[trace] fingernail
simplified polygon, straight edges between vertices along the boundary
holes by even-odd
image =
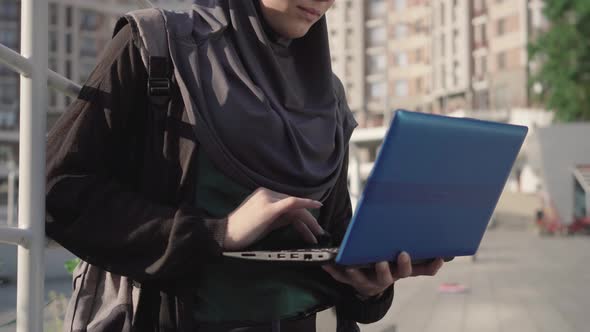
[[[408,262],[410,258],[408,253],[404,251],[400,254],[400,259],[402,263],[406,263]]]
[[[323,203],[319,201],[313,201],[316,203],[321,206],[323,206]]]

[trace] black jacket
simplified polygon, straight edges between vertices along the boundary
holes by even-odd
[[[132,306],[126,305],[111,313],[100,326],[119,321],[123,325],[141,331],[172,331],[189,330],[191,305],[189,288],[194,286],[195,275],[206,273],[202,263],[220,259],[227,220],[204,220],[193,206],[195,195],[195,158],[198,145],[191,127],[178,89],[173,82],[170,102],[159,108],[149,104],[146,91],[147,73],[129,26],[122,29],[109,44],[78,97],[53,127],[48,137],[47,154],[46,231],[48,235],[96,269],[115,276],[125,276],[129,282],[141,287],[139,302]],[[347,185],[347,157],[340,178],[320,214],[319,223],[340,242],[352,214]],[[357,299],[350,288],[343,286],[344,300],[336,303],[340,318],[368,324],[381,319],[389,309],[393,296],[393,286],[379,300],[363,302]],[[78,302],[75,290],[72,302]],[[83,277],[79,287],[85,286]]]

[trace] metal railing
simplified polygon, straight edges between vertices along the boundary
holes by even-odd
[[[77,97],[81,86],[48,69],[48,0],[21,0],[21,55],[0,43],[0,60],[21,75],[19,147],[19,203],[18,227],[0,226],[0,243],[18,245],[17,299],[17,332],[39,332],[43,330],[44,270],[45,224],[45,148],[47,88],[51,87],[67,95]],[[147,0],[136,0],[140,8],[149,8],[154,6]],[[8,204],[14,204],[12,199]]]

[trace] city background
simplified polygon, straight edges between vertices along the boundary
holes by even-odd
[[[584,0],[337,0],[327,15],[333,69],[345,86],[349,105],[359,125],[352,137],[351,170],[358,170],[360,185],[351,180],[351,199],[355,202],[370,171],[382,138],[395,109],[404,109],[461,117],[470,117],[529,126],[529,134],[476,257],[457,259],[446,266],[437,277],[403,280],[397,286],[393,308],[381,322],[361,327],[363,331],[587,331],[590,323],[587,313],[590,303],[590,238],[584,236],[590,225],[590,126],[590,93],[587,88],[590,80],[589,55],[573,47],[587,45],[590,23],[582,23],[590,14]],[[49,0],[49,68],[75,82],[83,84],[112,35],[115,22],[119,16],[138,7],[134,0]],[[18,163],[19,99],[19,75],[0,62],[0,224],[15,222],[8,219],[9,174]],[[58,331],[71,284],[62,262],[73,257],[58,246],[47,248],[46,292],[46,331]],[[16,296],[16,248],[0,244],[0,331],[13,331]],[[558,102],[561,95],[579,88],[551,76],[550,65],[555,52],[541,42],[558,29],[564,35],[561,53],[582,59],[573,81],[578,82],[585,99]],[[20,48],[20,0],[0,0],[0,43],[16,51]],[[51,127],[72,101],[71,97],[50,89],[47,108],[47,126]],[[193,0],[159,0],[152,3],[168,9],[188,10]],[[332,311],[320,314],[318,331],[334,331]],[[568,25],[588,34],[570,36]],[[556,18],[559,9],[566,12],[565,21]],[[561,84],[567,92],[557,91]]]

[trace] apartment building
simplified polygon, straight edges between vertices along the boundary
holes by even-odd
[[[474,0],[473,15],[472,13],[473,45],[472,54],[474,67],[472,87],[473,93],[473,100],[472,107],[478,109],[506,109],[514,107],[527,107],[531,104],[530,90],[528,86],[528,80],[531,68],[528,59],[527,45],[539,32],[547,28],[548,24],[542,14],[543,4],[541,0]]]
[[[49,50],[49,68],[80,84],[84,82],[96,64],[97,57],[110,39],[115,21],[121,14],[138,8],[135,0],[49,0],[49,28],[48,32]],[[6,130],[15,129],[18,123],[18,114],[19,76],[5,66],[0,65],[0,127]],[[18,51],[20,47],[20,0],[0,0],[0,43]],[[68,104],[71,99],[50,89],[48,105],[48,124],[51,125]],[[160,0],[153,3],[169,8],[185,8],[192,2],[187,0]]]
[[[383,124],[385,114],[383,110],[387,108],[389,93],[388,69],[390,65],[388,57],[388,1],[384,0],[361,1],[357,0],[344,0],[335,2],[333,7],[327,14],[333,70],[341,79],[346,89],[349,105],[361,127],[368,126],[379,126]]]
[[[364,108],[365,92],[365,70],[364,66],[365,60],[364,37],[364,13],[365,7],[363,1],[353,0],[343,0],[335,2],[332,8],[328,11],[327,16],[332,64],[333,70],[341,80],[347,92],[348,103],[352,111],[357,115],[363,112]]]
[[[531,106],[531,99],[528,82],[532,65],[528,62],[527,45],[539,31],[548,28],[542,14],[543,0],[460,0],[346,0],[338,1],[328,15],[334,70],[345,82],[350,104],[361,125],[372,126],[385,122],[392,109],[401,108],[438,113],[446,113],[459,109],[500,109]]]
[[[111,38],[115,22],[124,13],[138,8],[137,1],[131,0],[49,0],[49,27],[48,31],[49,65],[51,69],[80,84],[84,82],[96,64],[97,58]],[[0,162],[15,159],[17,152],[15,137],[14,133],[18,130],[19,98],[19,76],[6,66],[0,64],[0,131],[4,137],[11,137],[6,142],[0,142]],[[0,0],[0,43],[16,51],[20,50],[20,0]],[[48,116],[47,123],[50,128],[72,99],[50,88],[48,96]],[[172,9],[184,9],[191,5],[192,0],[162,0],[153,2],[159,6]]]
[[[19,84],[19,75],[15,73],[6,66],[0,65],[0,130],[11,127],[16,121],[18,106],[16,96],[18,96]],[[20,22],[19,18],[20,10],[20,2],[12,0],[0,0],[0,43],[14,50],[20,50]]]
[[[527,45],[539,31],[547,28],[548,24],[542,14],[543,0],[431,0],[433,29],[432,37],[433,53],[433,97],[436,101],[433,111],[447,112],[459,109],[506,109],[518,107],[529,107],[531,103],[531,94],[528,81],[531,69],[528,59]]]
[[[436,113],[444,113],[454,109],[464,107],[470,103],[471,67],[471,54],[470,35],[471,29],[470,8],[471,0],[431,0],[432,24],[431,38],[432,52],[432,90],[431,95],[433,103],[432,111]]]
[[[388,51],[389,61],[388,76],[390,91],[388,109],[394,109],[399,108],[429,112],[432,112],[432,80],[433,64],[431,34],[432,29],[431,20],[431,12],[430,0],[396,0],[389,2],[388,15],[389,36]]]

